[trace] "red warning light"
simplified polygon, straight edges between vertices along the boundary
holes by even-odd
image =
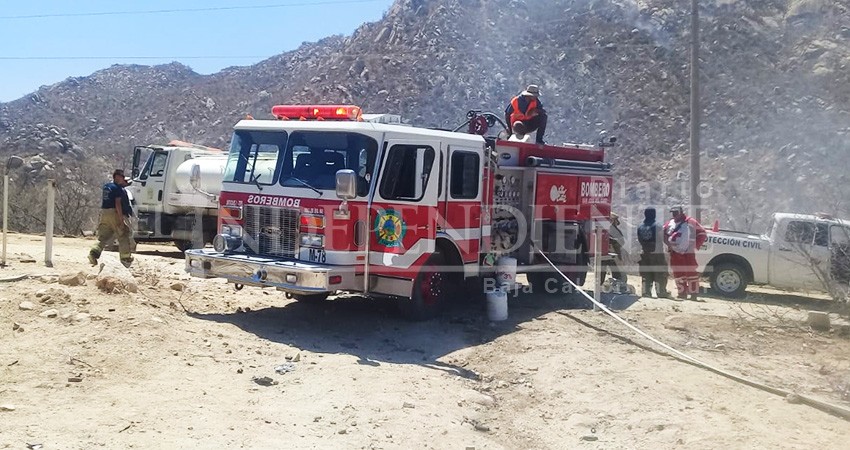
[[[278,120],[333,120],[356,121],[362,121],[362,112],[359,107],[351,105],[275,105],[272,109],[272,113]]]

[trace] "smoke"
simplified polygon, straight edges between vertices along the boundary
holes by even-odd
[[[418,39],[436,38],[436,57],[428,56],[421,96],[409,102],[406,111],[416,123],[450,128],[466,109],[479,108],[499,113],[509,98],[530,82],[540,85],[550,119],[546,141],[595,143],[601,135],[619,137],[619,145],[608,152],[617,169],[615,208],[625,218],[649,205],[688,204],[689,66],[689,10],[677,1],[544,0],[532,1],[491,0],[430,2],[427,21],[411,25]],[[838,169],[848,163],[847,78],[840,69],[847,61],[847,46],[831,39],[842,32],[846,16],[814,20],[788,15],[785,1],[721,2],[701,5],[702,157],[701,201],[704,220],[748,231],[761,231],[774,211],[814,212],[846,209],[846,182]]]

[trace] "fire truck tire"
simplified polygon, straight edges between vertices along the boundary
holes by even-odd
[[[748,278],[745,270],[735,263],[721,263],[714,266],[710,278],[710,284],[712,291],[721,296],[729,298],[740,298],[744,296],[748,283]]]
[[[538,295],[543,295],[563,300],[565,308],[575,308],[580,309],[592,307],[586,300],[575,292],[575,289],[556,272],[530,272],[526,274],[528,280],[531,285],[532,293]],[[576,274],[567,274],[572,277]]]
[[[330,293],[322,293],[320,294],[291,294],[292,298],[299,302],[310,304],[315,304],[323,302],[329,297]]]
[[[440,270],[445,261],[440,253],[434,253],[423,266],[414,282],[411,298],[407,299],[399,299],[399,310],[402,316],[410,320],[419,321],[435,318],[441,311],[445,303],[446,291],[449,286],[448,280],[445,273]]]
[[[205,237],[203,242],[198,241],[182,240],[175,240],[174,243],[177,248],[182,252],[192,249],[200,249],[204,248],[206,244],[211,244],[213,239],[212,237]]]
[[[560,276],[560,275],[554,272],[530,272],[526,274],[528,282],[529,282],[534,293],[551,293],[548,291],[557,290],[564,282]],[[551,279],[553,281],[547,281]]]
[[[480,277],[475,277],[464,280],[458,285],[458,290],[455,291],[453,286],[449,288],[449,292],[457,292],[461,293],[460,299],[468,303],[482,303],[486,300],[485,291],[486,285],[484,276],[478,276]]]

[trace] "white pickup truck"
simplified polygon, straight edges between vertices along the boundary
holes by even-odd
[[[760,236],[741,232],[727,231],[708,232],[707,241],[696,253],[700,272],[710,279],[711,287],[714,292],[725,297],[742,297],[748,284],[767,285],[788,290],[828,292],[835,297],[841,292],[846,292],[850,269],[850,222],[825,215],[807,215],[783,213],[775,213],[766,233]]]

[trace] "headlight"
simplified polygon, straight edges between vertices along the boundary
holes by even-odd
[[[214,237],[213,242],[213,247],[215,251],[221,253],[228,252],[232,252],[242,246],[242,239],[223,234],[219,234]]]
[[[324,247],[324,236],[320,235],[312,234],[305,234],[301,234],[300,241],[302,247]]]
[[[238,225],[222,225],[221,230],[221,234],[239,238],[243,237],[242,236],[242,227]]]
[[[213,247],[215,251],[221,253],[225,251],[226,249],[226,237],[223,235],[219,234],[214,237],[213,242]]]

